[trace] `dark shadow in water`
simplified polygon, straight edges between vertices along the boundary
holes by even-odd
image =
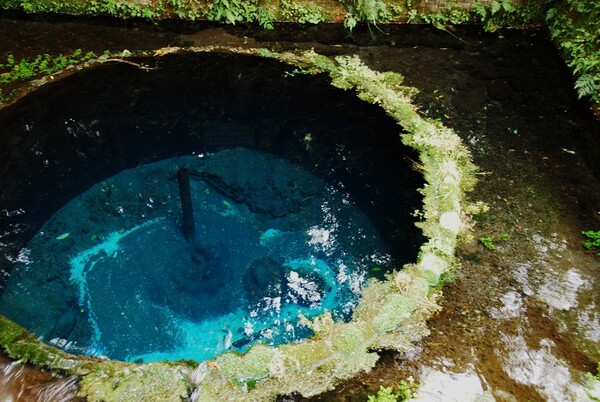
[[[19,251],[43,222],[65,203],[94,184],[124,169],[178,155],[186,155],[242,146],[275,154],[301,166],[347,192],[380,230],[398,265],[414,259],[421,239],[410,214],[421,202],[416,189],[422,186],[422,176],[411,170],[408,158],[417,158],[398,141],[401,128],[379,108],[360,101],[351,93],[332,88],[326,76],[284,76],[291,68],[276,62],[252,57],[214,54],[189,54],[161,58],[158,70],[146,72],[127,65],[105,65],[82,72],[41,89],[0,113],[0,126],[4,128],[0,144],[0,184],[3,190],[0,196],[0,229],[4,259],[0,268],[10,273],[10,260],[18,259]]]

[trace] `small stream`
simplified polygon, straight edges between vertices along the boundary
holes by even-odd
[[[391,386],[412,375],[422,385],[421,400],[464,401],[486,394],[499,401],[579,401],[587,398],[580,384],[584,373],[593,370],[600,356],[596,346],[600,339],[599,258],[582,248],[580,231],[600,228],[600,177],[599,124],[572,91],[572,79],[543,31],[508,31],[487,35],[474,28],[461,28],[449,33],[426,27],[404,26],[383,27],[384,33],[372,37],[365,31],[350,35],[334,26],[298,30],[286,24],[269,33],[241,27],[199,26],[126,26],[113,22],[94,23],[78,20],[16,19],[12,16],[0,19],[0,55],[13,53],[18,57],[48,52],[65,53],[78,48],[95,50],[150,49],[176,44],[258,46],[280,49],[311,49],[324,54],[358,54],[372,69],[398,71],[406,77],[406,83],[421,90],[416,99],[423,113],[455,129],[469,146],[482,174],[473,198],[489,204],[490,212],[476,217],[475,240],[462,245],[459,252],[462,267],[455,282],[444,288],[443,312],[431,321],[432,334],[423,341],[420,353],[405,356],[385,354],[373,372],[362,375],[313,400],[362,401],[381,386]],[[297,98],[284,81],[272,78],[236,87],[229,84],[254,69],[256,76],[276,76],[274,67],[237,61],[224,68],[201,55],[160,60],[158,73],[163,79],[152,80],[150,74],[121,65],[93,69],[33,93],[22,105],[10,110],[2,125],[20,131],[20,142],[0,148],[0,154],[18,174],[5,179],[7,211],[18,211],[25,199],[37,211],[35,217],[25,221],[19,213],[2,222],[22,229],[11,252],[15,254],[38,227],[63,203],[100,178],[142,161],[162,158],[147,151],[143,139],[150,134],[166,153],[177,154],[178,147],[226,147],[232,144],[205,143],[203,115],[224,116],[233,113],[241,117],[220,131],[267,132],[277,125],[279,135],[262,137],[258,145],[291,159],[325,180],[343,183],[383,233],[388,244],[399,245],[394,255],[409,256],[420,240],[418,233],[407,235],[397,229],[411,223],[407,215],[389,216],[395,200],[404,199],[414,206],[419,177],[395,170],[393,152],[384,158],[398,129],[383,115],[356,112],[365,106],[351,96],[339,100],[318,77],[298,85],[309,92]],[[52,166],[59,181],[45,183],[36,179],[36,171],[7,156],[43,152],[34,162],[41,165],[60,159],[43,146],[55,141],[52,133],[30,139],[28,126],[40,133],[47,122],[75,134],[72,140],[92,143],[97,157],[82,157],[73,151],[70,162]],[[355,166],[365,166],[349,177],[331,171],[336,162],[333,151],[347,132],[354,132],[343,155],[357,157]],[[43,384],[40,372],[27,378],[22,367],[6,361],[1,368],[11,379],[10,392],[32,388],[22,384]],[[190,144],[175,143],[162,133],[199,132]],[[85,163],[87,175],[69,182],[69,172],[78,161]],[[314,135],[318,155],[293,157],[308,152],[304,138],[308,132]],[[213,77],[214,89],[202,94],[198,70]],[[129,141],[141,144],[138,161],[123,158],[130,150]],[[57,380],[66,395],[74,395],[72,379]],[[496,250],[487,250],[477,239],[484,237],[496,238]],[[289,117],[287,122],[275,121],[268,112],[275,109]],[[378,195],[400,182],[405,184],[386,198]],[[248,106],[248,93],[255,97],[251,104],[269,105],[262,109]],[[325,132],[337,132],[339,137],[330,140]],[[99,157],[107,152],[111,157],[108,164]],[[89,133],[102,132],[102,142]],[[132,89],[119,91],[136,79]],[[27,198],[33,187],[39,196]],[[62,187],[47,198],[58,182]],[[175,79],[166,71],[180,71]],[[215,96],[220,106],[210,108]],[[369,209],[376,199],[383,203]],[[318,100],[335,99],[326,105]],[[364,193],[365,185],[376,189]],[[357,133],[370,133],[365,140]],[[60,102],[47,103],[54,96]]]
[[[74,402],[80,400],[75,396],[77,389],[77,377],[57,378],[33,368],[23,365],[18,362],[14,362],[4,356],[0,356],[0,400],[14,402]]]

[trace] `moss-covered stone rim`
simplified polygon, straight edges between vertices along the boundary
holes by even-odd
[[[373,368],[379,357],[377,350],[407,351],[428,333],[426,322],[439,307],[436,301],[445,277],[457,264],[455,249],[459,238],[469,233],[465,194],[474,188],[476,167],[472,164],[470,153],[457,134],[440,123],[423,117],[412,102],[416,89],[402,85],[403,76],[394,72],[378,72],[370,69],[356,56],[342,56],[331,58],[309,51],[279,53],[263,48],[242,48],[210,46],[185,48],[169,47],[156,50],[153,56],[162,57],[168,54],[214,52],[269,58],[294,66],[297,74],[328,74],[334,87],[355,91],[360,99],[379,106],[400,125],[399,140],[419,153],[420,161],[414,165],[424,176],[426,185],[420,190],[423,196],[422,208],[417,215],[421,220],[418,224],[427,240],[421,247],[417,261],[389,274],[385,281],[369,280],[351,321],[347,323],[333,321],[331,315],[326,313],[311,320],[304,319],[303,324],[313,329],[315,336],[297,343],[271,347],[261,344],[254,345],[244,356],[230,351],[206,362],[155,362],[141,365],[70,355],[43,343],[25,329],[0,316],[0,345],[11,358],[30,363],[66,375],[80,375],[79,395],[91,401],[119,401],[133,392],[145,401],[190,400],[214,401],[273,400],[279,395],[297,392],[305,396],[317,395],[332,388],[341,381]],[[134,54],[128,53],[110,56],[132,65]]]

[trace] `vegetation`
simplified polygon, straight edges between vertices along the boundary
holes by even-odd
[[[582,233],[587,239],[583,244],[585,248],[589,249],[600,248],[600,231],[593,231],[589,230],[591,231],[583,231]],[[597,254],[600,255],[600,253]]]
[[[303,24],[317,24],[342,17],[344,26],[351,31],[361,22],[370,27],[393,21],[404,20],[414,23],[428,23],[444,30],[448,25],[476,22],[483,25],[485,30],[494,31],[502,26],[521,26],[533,24],[547,23],[553,39],[562,52],[575,78],[574,86],[581,98],[590,98],[600,116],[600,0],[539,0],[519,2],[515,0],[473,1],[471,7],[465,7],[456,0],[449,0],[443,8],[435,8],[433,2],[429,10],[419,7],[410,0],[393,1],[389,0],[339,0],[338,6],[327,3],[328,10],[318,3],[288,0],[153,0],[141,2],[132,0],[2,0],[0,4],[0,9],[19,9],[29,13],[49,12],[73,14],[102,14],[125,18],[141,18],[151,20],[170,17],[176,17],[189,20],[204,19],[230,24],[245,23],[256,23],[266,29],[273,29],[276,20],[292,21]],[[50,71],[45,69],[53,62],[44,55],[40,59],[27,62],[39,63],[40,67],[24,65],[19,66],[25,77],[28,70],[39,68],[46,74]],[[60,69],[61,60],[56,60],[56,68]]]
[[[67,56],[60,54],[57,56],[52,56],[48,54],[39,55],[34,59],[23,59],[16,61],[13,55],[9,55],[4,63],[0,63],[0,84],[5,84],[17,81],[29,79],[37,76],[53,74],[64,69],[70,65],[76,65],[90,60],[95,56],[93,52],[88,52],[84,54],[81,49],[77,49],[72,54]]]
[[[250,1],[238,0],[214,0],[209,6],[206,18],[211,21],[222,21],[231,24],[235,24],[238,22],[256,22],[265,29],[273,29],[273,24],[274,14],[270,9],[261,7],[257,0]]]
[[[326,18],[322,7],[312,5],[306,6],[290,0],[281,0],[281,7],[282,11],[281,15],[284,20],[296,21],[302,24],[319,24],[326,21]]]
[[[316,24],[343,16],[345,26],[351,30],[359,23],[365,23],[370,26],[395,20],[408,20],[412,22],[433,24],[440,27],[449,24],[458,24],[473,21],[477,18],[492,27],[508,15],[510,22],[514,23],[528,5],[517,8],[512,5],[512,0],[498,0],[485,5],[479,0],[475,1],[473,7],[457,6],[457,0],[450,0],[445,8],[429,12],[417,9],[411,0],[394,1],[386,0],[339,0],[339,6],[324,2],[320,3],[286,0],[252,0],[248,1],[236,0],[153,0],[142,2],[131,0],[5,0],[0,3],[0,8],[19,9],[29,13],[51,12],[73,14],[103,14],[126,18],[141,18],[153,20],[173,16],[183,19],[195,20],[200,18],[232,24],[242,22],[257,23],[266,28],[271,29],[275,20],[280,19],[306,24]]]
[[[595,374],[590,373],[586,373],[585,380],[586,380],[584,385],[587,395],[591,400],[596,401],[600,401],[600,364],[599,362]]]
[[[0,63],[0,85],[7,85],[19,81],[23,81],[42,76],[48,76],[63,70],[70,66],[74,66],[89,61],[96,56],[91,52],[83,53],[82,49],[77,49],[70,55],[64,55],[52,56],[48,54],[38,55],[37,57],[29,59],[25,58],[17,61],[12,54],[7,56],[6,60]],[[11,98],[12,92],[6,93],[0,87],[0,105],[6,102]]]
[[[376,26],[378,22],[388,22],[390,18],[386,2],[381,0],[345,0],[344,3],[346,6],[348,11],[346,14],[344,21],[344,26],[352,31],[358,22],[366,22],[370,28],[370,24]]]
[[[396,386],[396,390],[394,393],[393,387],[384,387],[382,385],[376,395],[369,395],[367,402],[389,402],[406,401],[411,399],[415,397],[418,386],[414,381],[413,377],[409,377],[408,380],[403,380]]]
[[[572,71],[575,79],[575,87],[580,97],[590,98],[596,107],[600,106],[600,0],[563,0],[554,3],[545,16],[552,38],[558,46]]]
[[[94,14],[106,14],[114,16],[141,18],[153,20],[161,17],[164,11],[162,3],[158,3],[155,7],[144,6],[137,3],[121,0],[90,0],[88,11]]]
[[[402,77],[394,72],[381,73],[370,70],[356,57],[340,57],[333,59],[311,52],[297,53],[275,53],[263,49],[244,52],[277,59],[296,66],[301,73],[330,75],[333,86],[356,92],[360,99],[380,106],[406,130],[400,139],[419,152],[422,171],[428,184],[422,191],[424,198],[420,226],[428,241],[422,246],[418,262],[388,276],[385,281],[370,280],[353,320],[348,323],[335,322],[326,314],[305,324],[315,332],[315,338],[275,349],[261,345],[255,346],[246,355],[226,354],[216,359],[199,388],[208,401],[225,396],[236,398],[261,400],[279,393],[298,391],[307,396],[334,386],[339,380],[372,368],[377,360],[376,350],[405,348],[428,332],[424,322],[436,309],[437,290],[454,264],[454,252],[459,232],[466,230],[461,219],[464,193],[473,189],[475,167],[471,164],[468,150],[451,130],[439,123],[421,117],[410,101],[416,90],[402,85]],[[7,0],[2,5],[13,4],[27,12],[50,11],[87,12],[154,19],[172,12],[181,18],[194,19],[202,17],[226,23],[254,22],[271,29],[277,15],[275,9],[260,1],[218,0],[202,3],[195,0],[171,0],[147,7],[122,0],[102,0],[89,2],[85,9],[67,2],[47,2],[32,0]],[[564,0],[553,2],[546,16],[553,39],[558,43],[574,73],[579,94],[600,103],[599,0]],[[487,7],[477,2],[471,13],[453,6],[435,13],[419,14],[408,0],[404,7],[377,0],[347,0],[344,25],[351,30],[360,21],[374,26],[405,14],[414,22],[421,21],[439,26],[470,21],[474,18],[492,30],[508,21],[534,21],[548,2],[541,0],[526,8],[516,8],[509,0],[494,1]],[[143,387],[122,373],[131,373],[133,365],[105,366],[100,363],[87,361],[85,367],[96,365],[97,370],[81,370],[83,363],[41,343],[22,329],[0,319],[2,347],[13,357],[83,376],[81,391],[89,398],[101,390],[97,400],[110,400],[112,396]],[[41,55],[33,59],[17,60],[10,56],[0,66],[0,83],[8,83],[54,73],[72,65],[91,61],[95,55],[79,50],[68,56]],[[281,12],[302,23],[315,24],[326,20],[326,11],[316,6],[300,6],[290,1],[281,1]],[[141,378],[167,377],[177,396],[185,396],[183,370],[153,371],[157,366],[146,365],[135,375]],[[382,402],[412,396],[415,389],[401,383],[396,389],[383,387],[370,400]],[[600,247],[600,231],[582,232],[589,239],[583,244],[589,248]],[[493,251],[498,241],[506,240],[508,235],[480,238],[483,246]],[[172,48],[155,54],[164,54],[178,50]],[[208,48],[193,51],[214,51]],[[311,137],[307,134],[307,147]]]
[[[509,235],[505,233],[497,237],[483,237],[479,239],[483,246],[489,250],[492,251],[496,249],[496,243],[500,241],[505,241],[509,239]]]
[[[496,247],[491,237],[483,237],[479,239],[482,244],[489,250],[491,251],[495,250]]]

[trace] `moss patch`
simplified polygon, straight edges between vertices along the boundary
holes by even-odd
[[[162,363],[152,363],[138,366],[134,365],[119,364],[115,365],[114,362],[102,362],[97,364],[93,371],[83,377],[79,384],[80,388],[79,395],[85,397],[88,401],[121,402],[132,401],[132,396],[141,401],[166,401],[178,402],[187,397],[188,393],[186,382],[187,374],[184,368]]]

